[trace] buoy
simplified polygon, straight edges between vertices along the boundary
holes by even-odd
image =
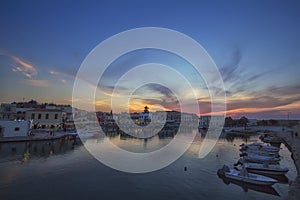
[[[187,167],[184,167],[184,171],[187,171]]]
[[[216,154],[216,157],[218,157],[218,154]]]

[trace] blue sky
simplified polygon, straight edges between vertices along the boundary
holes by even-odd
[[[32,98],[42,102],[70,103],[74,77],[82,62],[89,52],[102,41],[115,34],[129,29],[148,26],[169,28],[183,33],[193,38],[205,48],[217,65],[223,77],[228,97],[228,113],[234,116],[246,115],[259,118],[285,118],[288,112],[292,112],[292,117],[300,119],[300,86],[299,82],[300,62],[300,1],[170,1],[75,1],[12,1],[1,1],[0,12],[0,64],[1,82],[0,89],[1,93],[0,102],[21,101],[24,97],[27,101]],[[204,104],[208,102],[199,102]]]

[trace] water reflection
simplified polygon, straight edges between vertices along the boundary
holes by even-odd
[[[68,152],[74,150],[75,146],[79,145],[81,145],[76,142],[76,140],[67,138],[63,138],[58,140],[44,141],[38,141],[20,142],[4,143],[0,143],[0,162],[3,162],[11,160],[18,160],[24,162],[26,162],[33,158],[37,158],[42,157],[46,158],[50,156],[67,153]]]

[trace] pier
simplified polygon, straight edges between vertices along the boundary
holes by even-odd
[[[280,138],[281,138],[283,142],[287,147],[290,151],[292,155],[297,171],[298,174],[294,181],[292,181],[288,194],[288,196],[284,199],[289,200],[296,200],[300,199],[300,177],[299,173],[300,167],[300,136],[297,136],[292,133],[286,132],[276,132],[275,135]]]

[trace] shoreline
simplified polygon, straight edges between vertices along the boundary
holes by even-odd
[[[297,170],[297,176],[292,182],[290,186],[288,194],[284,199],[287,200],[296,200],[300,199],[300,176],[299,172],[300,168],[300,137],[298,136],[292,136],[291,133],[287,132],[276,132],[275,135],[282,140],[285,145],[289,150],[291,152],[291,156],[293,160]]]

